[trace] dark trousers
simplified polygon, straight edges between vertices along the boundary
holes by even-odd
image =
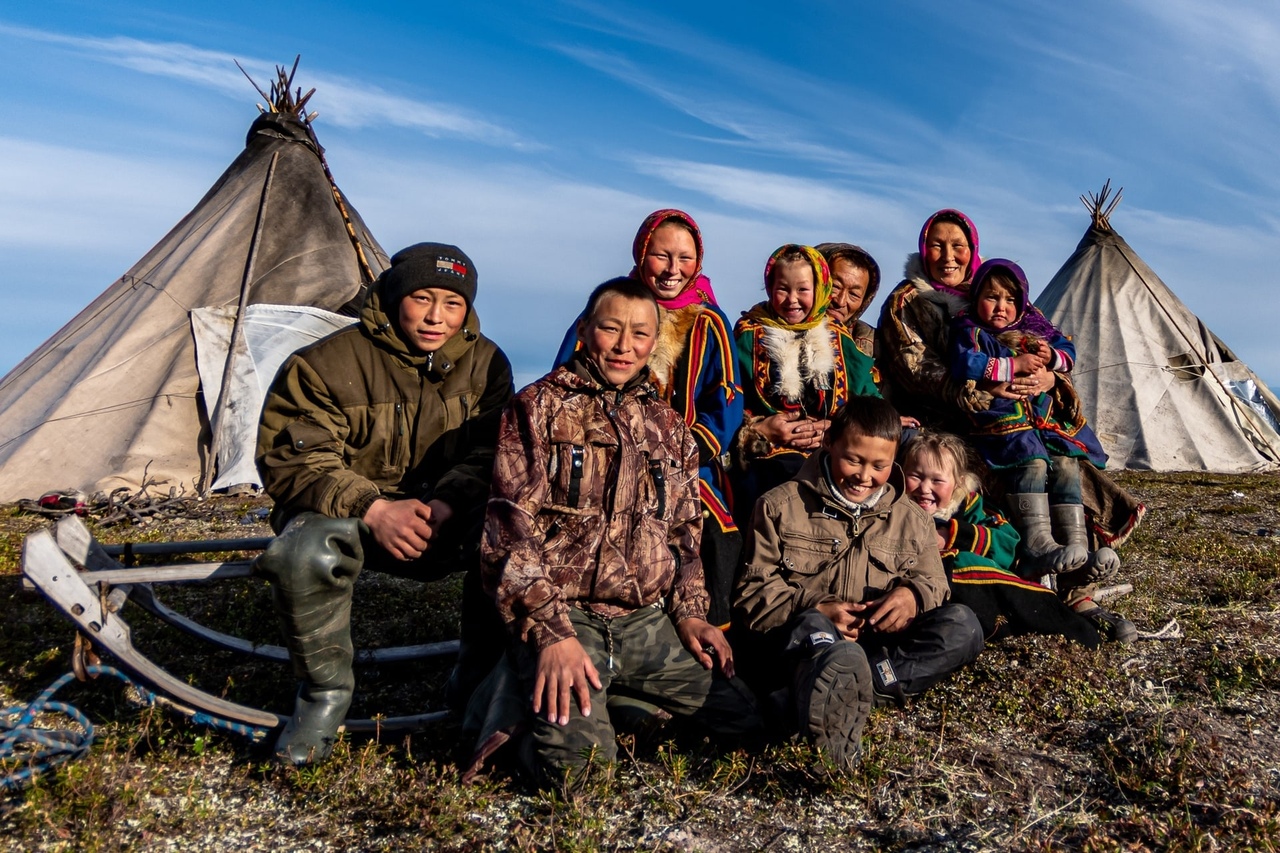
[[[705,585],[710,599],[707,621],[716,626],[728,625],[731,617],[731,599],[742,557],[742,534],[737,530],[723,531],[715,518],[704,518],[700,551],[703,568]]]
[[[961,604],[946,603],[921,614],[904,630],[892,633],[873,632],[862,635],[858,641],[867,653],[877,694],[899,701],[922,693],[975,659],[984,647],[982,627],[973,611]],[[763,635],[735,631],[735,662],[754,688],[761,694],[772,694],[790,686],[792,674],[800,661],[810,656],[814,649],[836,642],[847,642],[828,618],[814,608],[799,613],[787,625]]]
[[[581,768],[590,756],[606,762],[616,761],[617,746],[606,700],[615,692],[656,705],[674,716],[687,719],[714,736],[742,736],[760,728],[761,722],[749,689],[737,679],[726,679],[719,670],[706,670],[683,646],[668,615],[658,607],[647,607],[623,617],[607,618],[578,609],[570,610],[570,619],[579,641],[598,672],[602,686],[600,690],[590,689],[591,716],[583,717],[575,699],[571,699],[569,721],[563,727],[547,721],[544,713],[533,718],[531,734],[536,775],[543,781],[553,781],[567,769]],[[527,644],[515,645],[515,663],[526,699],[531,695],[537,663],[536,652]]]

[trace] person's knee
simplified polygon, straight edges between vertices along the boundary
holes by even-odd
[[[608,717],[605,700],[602,695],[598,711],[594,707],[592,717],[583,717],[575,709],[566,725],[560,726],[541,720],[535,720],[531,736],[533,778],[542,786],[564,784],[574,787],[581,785],[595,772],[612,774],[617,758],[616,736]]]
[[[811,608],[796,615],[789,626],[789,634],[785,648],[786,652],[808,651],[815,648],[827,646],[841,639],[840,631],[829,618],[815,608]]]
[[[944,636],[947,646],[955,649],[967,662],[977,658],[985,646],[984,633],[980,622],[973,610],[964,604],[949,603],[940,608],[939,619],[939,629]]]
[[[1042,459],[1033,459],[1014,468],[1008,469],[1005,475],[1009,491],[1013,493],[1036,493],[1045,491],[1049,473],[1048,463]]]
[[[318,583],[338,588],[350,587],[360,572],[364,556],[359,533],[359,522],[354,519],[334,519],[314,513],[303,513],[294,519],[254,562],[254,572],[278,587],[289,588],[297,585],[310,586]]]

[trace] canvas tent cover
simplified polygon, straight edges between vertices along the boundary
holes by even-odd
[[[274,112],[261,115],[250,127],[245,149],[193,210],[138,263],[0,381],[0,502],[33,497],[52,489],[108,490],[121,486],[139,488],[145,475],[160,490],[177,485],[189,491],[204,475],[212,433],[209,419],[220,387],[201,387],[192,325],[209,327],[209,317],[235,318],[256,233],[256,249],[244,299],[258,313],[258,305],[306,306],[305,321],[283,324],[298,332],[298,346],[345,320],[323,317],[324,313],[352,315],[367,282],[312,130],[300,119]],[[241,400],[246,383],[233,384],[240,434],[226,435],[221,444],[240,448],[218,465],[223,485],[229,476],[244,478],[245,425],[255,425],[262,400]],[[254,368],[242,361],[262,340],[247,321],[230,368],[234,377],[256,376],[261,394],[275,367]],[[384,270],[388,259],[353,208],[343,203],[373,276]],[[278,351],[283,344],[278,333],[267,349]],[[217,353],[208,350],[205,362],[217,362]]]
[[[1164,471],[1197,470],[1232,473],[1274,470],[1280,462],[1280,437],[1274,428],[1280,400],[1193,314],[1113,229],[1095,223],[1035,303],[1055,325],[1074,338],[1078,357],[1072,376],[1090,422],[1116,467]]]

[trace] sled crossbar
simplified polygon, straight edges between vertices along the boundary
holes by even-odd
[[[276,661],[288,661],[287,651],[278,646],[258,644],[210,629],[163,605],[155,594],[152,583],[215,580],[250,576],[248,561],[128,568],[115,561],[111,552],[126,553],[120,546],[101,546],[77,517],[69,516],[59,521],[55,534],[47,529],[28,536],[24,542],[22,568],[25,580],[74,623],[85,636],[114,657],[125,671],[172,701],[168,703],[196,718],[206,717],[246,726],[261,734],[286,722],[283,715],[234,703],[211,694],[168,673],[133,646],[130,626],[119,612],[127,599],[178,629],[218,647]],[[357,651],[356,663],[387,663],[457,655],[458,641]],[[415,731],[447,717],[446,711],[388,718],[345,721],[345,729],[352,732]],[[177,547],[173,550],[155,550],[155,554],[196,553],[263,549],[270,539],[242,539],[181,543],[142,543],[148,546]]]

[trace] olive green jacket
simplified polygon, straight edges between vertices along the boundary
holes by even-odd
[[[480,334],[478,317],[470,311],[461,330],[433,354],[412,351],[396,331],[393,319],[382,309],[380,286],[373,285],[356,324],[295,353],[287,359],[270,388],[261,417],[256,461],[266,491],[275,501],[271,522],[278,532],[295,515],[306,510],[337,518],[360,518],[377,497],[441,499],[458,514],[477,514],[486,502],[492,470],[498,425],[503,409],[514,393],[510,362],[496,344]]]
[[[856,512],[833,494],[825,473],[826,450],[811,455],[795,478],[767,492],[757,503],[747,541],[746,562],[735,591],[735,618],[750,629],[763,632],[785,625],[802,611],[824,603],[838,601],[863,602],[876,598],[901,585],[914,590],[920,612],[935,608],[947,600],[950,591],[941,559],[933,519],[904,494],[901,471],[896,464],[886,492],[870,511]]]

